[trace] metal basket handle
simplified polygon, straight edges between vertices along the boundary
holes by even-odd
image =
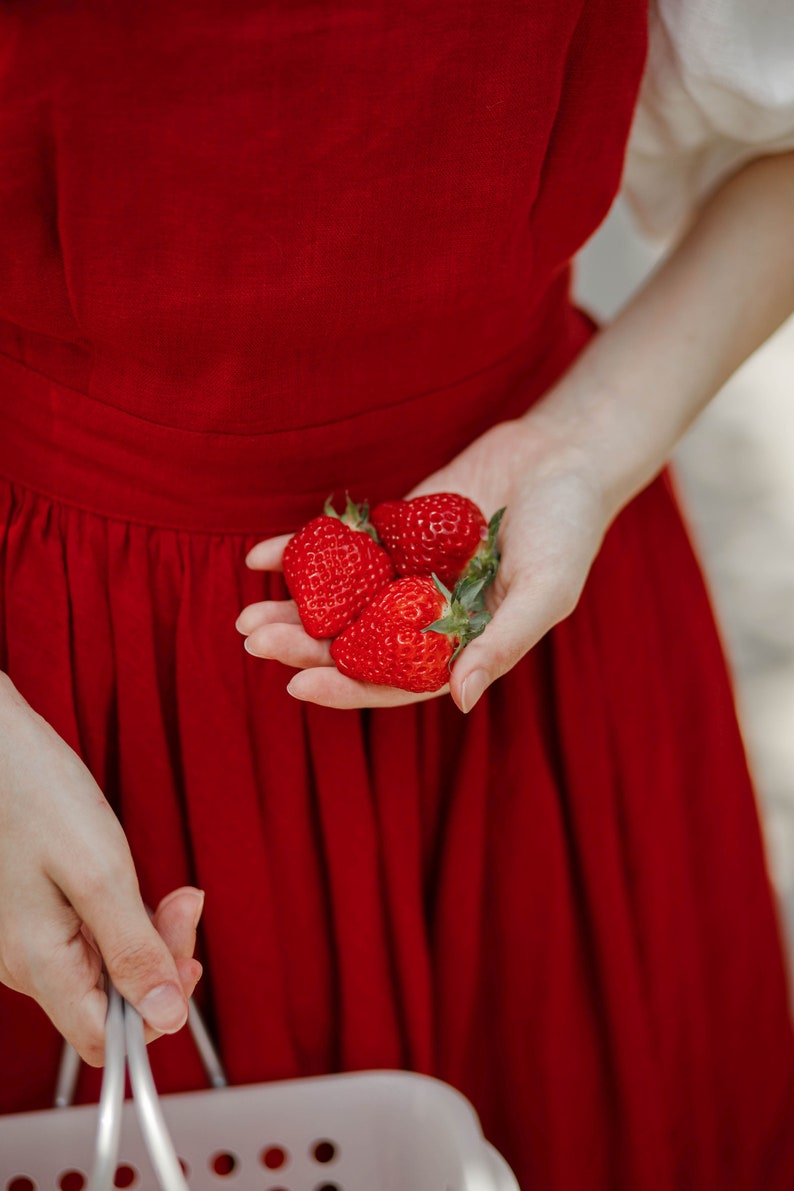
[[[94,1160],[87,1191],[114,1191],[114,1177],[118,1161],[126,1066],[129,1070],[135,1108],[143,1138],[162,1191],[190,1191],[162,1114],[149,1062],[142,1019],[135,1009],[123,998],[108,980],[108,1010],[106,1019],[105,1060],[99,1104]],[[191,997],[189,1004],[188,1025],[209,1081],[214,1088],[227,1086],[225,1073],[197,1006]],[[55,1106],[60,1109],[71,1105],[80,1064],[79,1054],[65,1042],[56,1087]]]
[[[124,1011],[122,999],[116,989],[110,984],[108,995],[108,1010],[106,1020],[105,1059],[99,1106],[93,1170],[89,1183],[89,1191],[108,1191],[113,1185],[118,1156],[124,1089],[125,1061],[124,1026]],[[76,1080],[77,1066],[72,1064]]]
[[[163,1116],[153,1079],[144,1037],[143,1019],[128,1002],[124,1002],[124,1021],[127,1050],[127,1059],[135,1106],[141,1131],[156,1175],[163,1191],[189,1191],[188,1187]],[[100,1191],[99,1186],[95,1189],[92,1181],[89,1191]],[[112,1179],[106,1191],[112,1191]]]

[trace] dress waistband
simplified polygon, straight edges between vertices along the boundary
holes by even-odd
[[[291,531],[320,510],[329,493],[349,490],[356,499],[374,501],[401,496],[495,422],[520,415],[550,384],[585,341],[592,328],[585,318],[570,307],[563,331],[552,336],[553,346],[535,330],[531,341],[472,376],[436,390],[336,422],[306,428],[249,435],[187,430],[153,423],[56,382],[8,356],[0,354],[0,476],[50,498],[102,516],[174,530],[264,536]]]

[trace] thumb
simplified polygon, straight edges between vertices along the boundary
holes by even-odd
[[[465,648],[451,671],[450,692],[455,704],[465,713],[470,712],[492,682],[511,669],[551,627],[570,614],[577,602],[578,592],[574,595],[555,586],[519,581],[513,583],[482,634]]]
[[[132,1004],[151,1028],[160,1033],[175,1033],[186,1023],[188,1006],[177,963],[167,944],[150,920],[140,895],[131,859],[126,866],[111,877],[107,872],[77,886],[64,888],[64,892],[89,929],[101,954],[111,980],[122,996]],[[200,914],[200,903],[196,907]]]

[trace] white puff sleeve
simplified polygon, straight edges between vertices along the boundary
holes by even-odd
[[[794,149],[794,0],[651,0],[649,19],[649,53],[629,142],[623,183],[625,196],[642,229],[651,236],[665,236],[676,231],[700,201],[735,169],[756,156]]]

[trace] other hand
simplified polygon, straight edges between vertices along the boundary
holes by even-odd
[[[187,1002],[201,974],[201,965],[192,958],[204,894],[188,886],[173,891],[161,901],[151,920],[143,904],[129,848],[120,824],[87,768],[52,728],[28,706],[5,675],[0,675],[0,982],[35,999],[88,1065],[101,1066],[104,1059],[104,1033],[107,999],[103,986],[103,966],[120,993],[138,1009],[145,1021],[147,1042],[162,1033],[175,1033],[187,1020]]]
[[[545,421],[529,414],[523,419],[498,424],[477,439],[446,466],[418,485],[408,496],[451,490],[473,498],[488,518],[499,507],[506,506],[499,539],[502,557],[497,577],[487,596],[493,618],[482,635],[469,644],[452,666],[449,685],[429,696],[354,681],[338,672],[332,662],[327,641],[315,641],[303,631],[294,601],[265,601],[247,606],[238,617],[237,627],[246,637],[246,649],[257,656],[276,659],[299,670],[287,687],[295,698],[339,708],[396,706],[450,693],[460,710],[469,711],[491,683],[514,666],[551,627],[573,611],[609,521],[606,505],[586,452],[553,433]],[[279,570],[288,535],[259,542],[247,555],[247,564],[254,569]]]
[[[281,661],[299,670],[286,689],[296,698],[333,707],[397,706],[450,693],[460,710],[469,712],[489,685],[514,666],[551,627],[573,611],[609,522],[606,503],[585,452],[551,430],[545,420],[530,413],[525,418],[498,424],[481,436],[446,466],[422,482],[408,496],[436,492],[459,492],[476,501],[487,518],[504,504],[506,511],[500,530],[501,563],[487,600],[494,617],[482,635],[468,645],[451,668],[449,685],[432,694],[414,694],[356,681],[338,672],[331,659],[329,641],[314,641],[303,629],[293,600],[268,600],[246,606],[236,621],[249,653]],[[279,571],[288,535],[257,543],[246,558],[250,568]]]

